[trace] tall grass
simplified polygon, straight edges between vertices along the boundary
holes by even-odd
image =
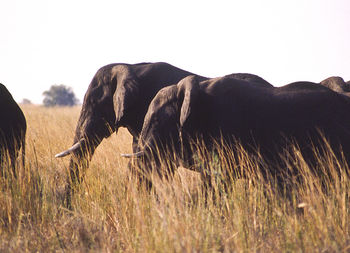
[[[291,179],[290,186],[283,192],[276,191],[274,179],[268,180],[259,172],[264,168],[242,151],[238,157],[231,154],[229,149],[218,149],[218,153],[199,152],[199,162],[206,163],[211,177],[211,195],[207,195],[199,174],[180,168],[171,181],[160,180],[154,175],[154,190],[150,193],[136,185],[136,181],[131,177],[127,167],[128,160],[121,158],[119,154],[131,151],[131,138],[125,129],[121,129],[117,136],[113,135],[99,146],[86,173],[84,181],[72,199],[73,211],[64,208],[64,189],[69,158],[55,159],[53,155],[72,145],[75,127],[80,108],[46,108],[26,105],[23,109],[28,122],[26,168],[19,167],[19,176],[16,180],[10,176],[0,179],[0,252],[186,252],[345,252],[350,250],[350,239],[349,204],[350,182],[348,176],[343,173],[339,177],[335,170],[343,164],[332,157],[331,153],[318,159],[318,171],[330,172],[322,180],[317,174],[313,173],[296,150],[287,166],[297,166],[300,170],[301,179]],[[235,177],[243,170],[246,176],[239,178]],[[225,173],[236,169],[236,173]]]

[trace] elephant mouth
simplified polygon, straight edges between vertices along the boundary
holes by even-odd
[[[81,139],[71,147],[68,149],[62,152],[55,155],[56,158],[61,158],[76,152],[80,150],[87,145],[84,144],[86,144],[86,140],[83,138]]]

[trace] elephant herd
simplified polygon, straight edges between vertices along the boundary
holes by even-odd
[[[87,168],[94,152],[103,139],[118,131],[118,127],[126,127],[133,137],[133,153],[122,156],[132,158],[131,169],[137,167],[144,171],[154,162],[159,173],[165,169],[159,164],[166,158],[164,150],[171,151],[175,156],[174,163],[168,166],[175,168],[164,168],[173,171],[179,164],[192,169],[195,163],[192,142],[199,139],[209,149],[220,140],[224,139],[225,143],[232,144],[238,142],[249,151],[258,150],[267,161],[276,162],[276,155],[292,141],[297,144],[306,160],[311,160],[312,148],[326,138],[337,155],[350,163],[350,96],[350,82],[345,82],[341,77],[331,77],[319,83],[297,82],[276,88],[261,77],[252,74],[238,73],[216,78],[208,78],[191,73],[168,64],[160,62],[156,63],[124,64],[110,64],[99,69],[93,78],[85,95],[81,111],[76,128],[72,147],[56,155],[57,158],[70,155],[69,174],[67,182],[68,193],[72,192],[74,184],[81,182],[83,175],[79,174]],[[23,114],[5,87],[1,85],[0,106],[1,104],[0,143],[2,152],[7,149],[13,164],[20,147],[24,150],[24,144],[26,125]]]

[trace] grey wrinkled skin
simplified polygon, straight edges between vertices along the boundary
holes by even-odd
[[[321,147],[323,133],[339,159],[344,153],[346,161],[350,162],[350,98],[342,95],[318,84],[309,82],[298,82],[279,87],[260,86],[250,82],[236,79],[232,74],[221,78],[217,78],[201,81],[195,76],[186,77],[177,84],[161,89],[152,101],[147,112],[136,151],[143,152],[143,159],[135,159],[134,167],[149,168],[151,162],[159,163],[167,157],[156,151],[157,146],[168,149],[175,153],[174,167],[165,172],[163,167],[157,167],[159,174],[172,172],[176,166],[181,164],[189,168],[197,169],[193,159],[193,151],[190,147],[191,141],[200,137],[206,147],[210,149],[215,141],[219,142],[222,137],[226,143],[234,143],[238,140],[246,150],[252,153],[258,149],[263,158],[272,163],[280,159],[278,154],[292,142],[298,144],[306,161],[313,162],[313,149],[312,144]],[[338,149],[341,144],[342,150]]]
[[[4,160],[9,156],[12,168],[12,172],[15,177],[17,176],[16,168],[15,164],[20,150],[22,147],[22,163],[24,168],[25,162],[25,138],[27,126],[25,117],[22,111],[18,105],[15,101],[10,93],[4,85],[0,83],[0,150],[0,167]],[[1,174],[4,174],[3,168],[1,168]]]

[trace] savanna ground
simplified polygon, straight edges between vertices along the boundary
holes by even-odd
[[[245,179],[229,180],[230,187],[225,191],[219,176],[213,183],[212,196],[205,195],[199,175],[181,168],[170,182],[155,179],[154,192],[149,193],[141,187],[137,187],[134,179],[130,177],[127,167],[128,160],[120,157],[120,153],[131,152],[131,138],[125,129],[121,129],[117,136],[113,135],[99,146],[86,173],[85,180],[72,199],[73,210],[66,209],[63,204],[65,180],[69,158],[55,159],[54,155],[71,145],[80,108],[47,108],[35,106],[22,107],[28,123],[26,169],[19,166],[20,175],[16,180],[10,176],[0,179],[0,252],[350,252],[349,196],[350,190],[350,180],[345,174],[340,178],[330,176],[322,186],[318,178],[312,175],[301,159],[296,161],[302,172],[304,184],[297,182],[283,194],[277,194],[273,189],[273,183],[269,183],[258,176],[252,175]],[[210,160],[213,168],[230,169],[227,159],[219,155]],[[255,171],[254,164],[242,154],[242,167]],[[320,167],[331,170],[335,166],[333,159],[324,159]]]

